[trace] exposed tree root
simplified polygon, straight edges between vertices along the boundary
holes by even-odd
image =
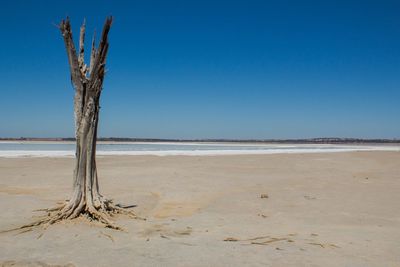
[[[97,202],[98,203],[97,208],[93,205],[86,203],[81,200],[80,202],[72,201],[66,201],[63,205],[52,208],[36,210],[39,211],[43,211],[47,213],[47,215],[41,216],[41,218],[31,223],[15,228],[3,231],[0,231],[2,233],[20,230],[25,230],[20,233],[28,232],[33,228],[39,226],[43,226],[45,229],[51,225],[66,220],[71,220],[80,217],[86,218],[92,222],[98,222],[104,227],[122,231],[126,231],[111,220],[116,214],[121,214],[126,215],[133,219],[146,220],[146,219],[138,216],[133,212],[127,209],[121,207],[117,204],[113,204],[111,200],[107,200],[101,197]]]

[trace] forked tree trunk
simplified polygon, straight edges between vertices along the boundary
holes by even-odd
[[[108,34],[112,21],[111,17],[105,21],[98,49],[95,46],[95,37],[93,37],[90,61],[89,67],[84,62],[85,21],[81,27],[79,43],[79,53],[77,53],[74,45],[70,23],[68,18],[60,23],[60,29],[64,40],[69,62],[71,74],[71,79],[75,89],[74,105],[75,121],[76,153],[76,161],[74,173],[73,192],[72,196],[68,203],[68,209],[72,212],[70,216],[75,217],[81,213],[86,212],[92,215],[97,210],[106,208],[107,203],[99,193],[98,181],[95,157],[98,121],[99,117],[99,102],[105,71],[105,63],[108,50]]]
[[[90,57],[90,65],[85,65],[84,57],[85,20],[80,28],[79,49],[79,53],[76,52],[73,40],[70,22],[68,18],[60,23],[59,27],[63,36],[69,62],[71,75],[71,79],[75,89],[74,105],[75,123],[76,149],[76,159],[73,183],[73,191],[71,199],[58,210],[60,210],[50,223],[62,219],[70,219],[75,218],[82,214],[87,216],[91,219],[97,220],[109,227],[119,228],[108,220],[108,216],[117,213],[121,213],[128,214],[137,218],[135,214],[116,205],[102,196],[99,191],[96,163],[96,148],[97,132],[100,108],[99,103],[105,72],[105,66],[108,49],[108,35],[112,22],[112,17],[108,17],[105,22],[98,47],[96,49],[95,40],[95,36],[93,36]]]
[[[99,117],[99,103],[105,72],[105,63],[109,45],[108,42],[108,35],[112,22],[112,18],[108,17],[105,22],[98,47],[95,46],[95,36],[93,36],[90,58],[90,64],[88,67],[84,62],[85,21],[81,27],[79,42],[79,52],[77,53],[74,45],[69,17],[65,20],[62,20],[59,26],[64,40],[69,62],[72,82],[75,90],[74,103],[76,148],[76,159],[73,182],[73,189],[71,198],[60,206],[55,208],[47,209],[43,210],[49,213],[43,218],[35,222],[12,230],[27,228],[40,225],[50,225],[58,221],[66,219],[72,219],[77,217],[83,215],[92,220],[101,222],[104,226],[116,229],[121,229],[109,220],[109,217],[116,213],[121,213],[129,215],[135,218],[139,218],[132,212],[125,209],[118,205],[114,205],[111,200],[107,200],[100,194],[99,189],[96,165],[96,146],[97,132]]]

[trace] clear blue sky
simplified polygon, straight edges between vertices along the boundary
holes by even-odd
[[[100,136],[171,138],[289,138],[324,137],[400,138],[400,1],[215,1],[26,1],[10,0],[1,2],[0,15],[0,137],[73,137],[73,94],[65,49],[60,33],[53,23],[59,23],[66,15],[70,16],[76,41],[80,25],[85,16],[87,21],[87,44],[95,27],[100,32],[105,16],[113,15],[115,20],[109,36],[110,46],[106,76],[101,102]]]

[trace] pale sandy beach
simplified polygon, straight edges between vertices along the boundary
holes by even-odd
[[[148,220],[142,221],[120,216],[114,220],[128,232],[120,232],[91,225],[80,219],[51,226],[47,230],[37,229],[24,233],[13,232],[0,234],[0,266],[27,266],[67,265],[74,266],[361,266],[400,266],[400,152],[368,152],[255,155],[196,156],[107,156],[98,158],[101,191],[107,196],[124,205],[138,205],[133,210]],[[0,231],[33,221],[32,216],[41,214],[32,210],[54,206],[57,201],[68,199],[72,182],[73,158],[0,158]]]

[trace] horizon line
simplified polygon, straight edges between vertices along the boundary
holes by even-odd
[[[97,140],[100,141],[114,141],[119,142],[128,141],[135,142],[139,141],[144,142],[297,142],[330,143],[346,142],[359,143],[370,143],[374,142],[385,143],[400,143],[400,138],[369,138],[347,137],[323,137],[301,138],[247,138],[243,139],[239,138],[231,139],[233,138],[159,138],[125,137],[98,137]],[[0,137],[0,141],[76,141],[76,137]]]

